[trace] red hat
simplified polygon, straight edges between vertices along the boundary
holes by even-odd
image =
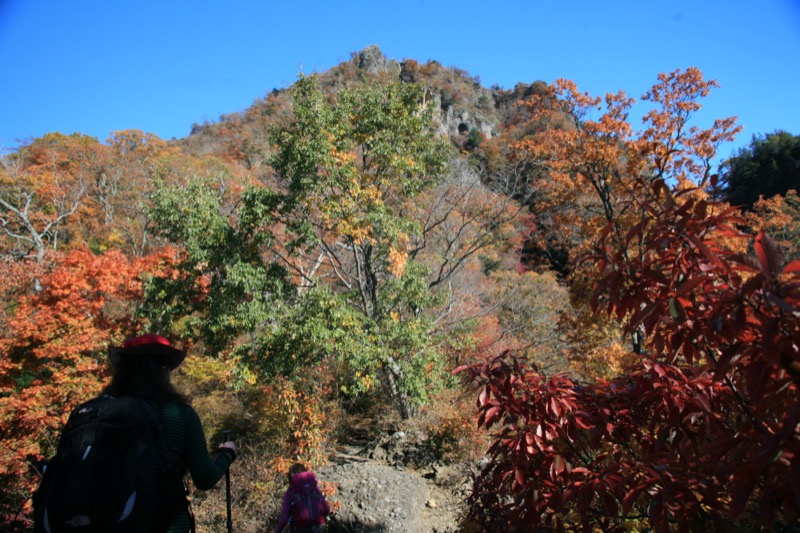
[[[185,357],[185,352],[177,349],[173,347],[168,339],[158,334],[147,334],[126,339],[121,347],[109,347],[109,355],[113,365],[118,366],[121,356],[134,355],[149,355],[164,356],[170,369],[173,370],[179,366]]]

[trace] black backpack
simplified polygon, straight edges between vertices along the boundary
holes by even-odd
[[[165,531],[181,509],[187,508],[182,472],[178,466],[170,463],[160,408],[155,403],[132,397],[101,396],[77,407],[70,416],[61,436],[56,455],[46,466],[40,485],[33,499],[35,527],[37,533],[73,532],[78,533],[157,533]]]

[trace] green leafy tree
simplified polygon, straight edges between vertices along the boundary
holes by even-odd
[[[245,198],[243,224],[254,227],[276,222],[282,227],[284,247],[272,249],[294,276],[300,294],[321,283],[329,284],[345,306],[357,312],[347,331],[349,338],[363,340],[348,360],[361,363],[368,382],[373,368],[402,417],[410,417],[415,404],[424,400],[424,375],[434,375],[436,354],[423,311],[435,304],[437,296],[427,287],[428,268],[413,256],[424,228],[408,215],[410,201],[424,190],[433,188],[444,174],[449,155],[446,142],[435,138],[430,130],[431,110],[423,104],[424,88],[410,84],[371,85],[341,92],[329,102],[312,77],[305,77],[294,86],[294,123],[272,135],[277,151],[272,162],[282,188],[278,193],[265,189],[252,190]],[[275,228],[263,228],[274,235]]]
[[[501,242],[518,210],[507,196],[491,193],[464,165],[446,165],[451,154],[446,140],[437,139],[430,129],[431,115],[420,86],[404,84],[372,84],[327,97],[312,78],[301,78],[292,89],[294,117],[286,127],[273,130],[271,187],[262,185],[245,188],[239,197],[225,199],[226,190],[211,180],[195,181],[185,187],[164,187],[156,194],[153,215],[157,234],[183,247],[183,263],[174,276],[153,277],[148,290],[152,321],[165,327],[180,326],[215,352],[230,351],[237,357],[244,375],[289,376],[322,362],[336,374],[341,390],[356,392],[380,390],[405,418],[447,379],[446,360],[451,344],[443,318],[459,307],[453,303],[465,293],[464,265],[478,261],[480,251]]]
[[[750,208],[762,197],[767,199],[777,195],[784,195],[790,190],[800,191],[800,135],[793,135],[785,131],[777,131],[762,137],[754,136],[749,146],[739,150],[735,156],[725,161],[722,167],[722,190],[725,200],[732,204]]]
[[[158,235],[182,246],[182,253],[179,267],[167,275],[153,276],[148,281],[143,311],[157,328],[167,331],[180,326],[186,336],[199,340],[214,354],[232,347],[235,340],[246,344],[258,336],[275,316],[285,291],[283,269],[265,260],[251,233],[238,230],[226,208],[225,189],[217,182],[197,178],[184,187],[176,186],[159,188],[154,195],[154,206],[151,213]]]

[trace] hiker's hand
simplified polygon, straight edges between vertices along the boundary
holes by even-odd
[[[231,460],[234,461],[238,455],[237,451],[237,447],[233,441],[227,441],[220,445],[217,452],[221,452],[229,454],[231,456]]]

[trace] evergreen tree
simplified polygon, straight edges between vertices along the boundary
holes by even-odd
[[[766,199],[778,195],[785,195],[788,190],[800,190],[800,135],[793,135],[785,131],[777,131],[762,137],[754,136],[749,147],[743,148],[733,157],[724,162],[722,170],[722,191],[724,199],[732,204],[742,206],[749,210],[762,196]]]

